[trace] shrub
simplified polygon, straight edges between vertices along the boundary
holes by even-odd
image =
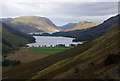
[[[17,60],[12,61],[7,59],[3,61],[2,62],[2,66],[13,66],[21,64],[20,63],[20,61],[15,61]]]
[[[78,73],[79,72],[78,68],[75,68],[75,73]]]
[[[110,64],[116,63],[120,61],[120,55],[117,55],[111,54],[105,59],[104,64],[105,66],[112,65]]]
[[[92,62],[89,64],[94,65],[95,65],[95,62]]]

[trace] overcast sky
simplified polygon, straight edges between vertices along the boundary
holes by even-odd
[[[103,0],[105,1],[98,2],[98,0],[91,0],[91,2],[88,2],[88,0],[84,0],[84,2],[80,0],[2,0],[1,6],[2,12],[0,12],[1,15],[2,13],[2,17],[12,17],[27,16],[37,16],[46,17],[50,19],[57,25],[63,25],[67,23],[75,23],[81,21],[99,22],[101,23],[102,22],[112,16],[116,15],[118,12],[118,0],[109,0],[109,3],[108,0]]]

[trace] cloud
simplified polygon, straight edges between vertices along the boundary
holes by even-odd
[[[50,18],[56,25],[62,25],[71,22],[78,22],[82,20],[97,22],[103,22],[103,21],[111,16],[116,15],[118,12],[118,3],[116,2],[96,2],[99,0],[92,0],[92,2],[88,2],[88,0],[85,0],[85,2],[81,2],[80,0],[64,0],[66,1],[60,0],[52,0],[50,3],[50,0],[4,0],[2,3],[2,17],[10,17],[27,16],[25,15],[30,16],[34,15],[38,16],[42,16]],[[112,1],[118,1],[116,0],[109,0]],[[108,0],[104,0],[106,1]]]

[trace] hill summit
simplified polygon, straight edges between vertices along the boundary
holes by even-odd
[[[49,19],[45,17],[33,16],[20,16],[22,17],[18,17],[11,20],[6,21],[5,23],[18,30],[22,32],[28,33],[31,32],[58,32],[59,30],[53,22]]]

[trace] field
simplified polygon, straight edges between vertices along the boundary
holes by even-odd
[[[29,50],[33,52],[39,52],[47,54],[56,54],[56,53],[64,51],[73,47],[41,47],[39,48],[30,48]]]
[[[21,49],[14,52],[16,53],[12,54],[13,53],[8,54],[8,57],[7,58],[11,60],[19,60],[23,63],[26,63],[36,60],[49,56],[50,55],[38,52],[35,52],[31,51],[25,47],[21,47],[23,48],[19,48]]]

